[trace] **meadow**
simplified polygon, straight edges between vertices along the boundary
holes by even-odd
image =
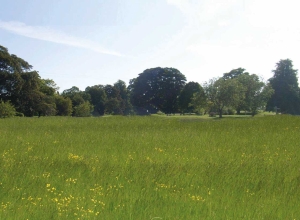
[[[200,117],[158,117],[152,116],[81,118],[63,117],[13,118],[0,120],[0,219],[135,219],[140,220],[179,219],[299,219],[300,215],[300,117],[279,115],[275,116],[204,120]]]

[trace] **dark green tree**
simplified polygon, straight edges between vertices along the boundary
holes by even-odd
[[[105,113],[107,114],[122,115],[124,110],[124,106],[122,104],[122,100],[120,95],[120,91],[118,87],[113,85],[108,85],[105,85],[104,89],[107,96],[107,99],[105,103]]]
[[[104,115],[105,109],[105,103],[107,99],[107,97],[105,91],[104,86],[100,85],[93,85],[95,86],[87,87],[85,90],[85,92],[89,94],[91,98],[91,103],[94,107],[94,115]]]
[[[107,100],[105,104],[105,110],[107,114],[120,115],[122,115],[123,114],[122,109],[121,103],[119,99],[115,98],[111,98]]]
[[[185,84],[186,80],[185,76],[178,70],[173,68],[166,68],[156,67],[158,68],[147,69],[136,78],[131,80],[129,88],[131,92],[131,102],[134,107],[139,110],[143,109],[150,113],[159,110],[167,114],[174,113],[178,110],[178,97]]]
[[[13,54],[11,55],[6,48],[0,45],[0,97],[3,101],[10,100],[15,105],[18,98],[18,94],[22,88],[23,84],[23,80],[21,76],[22,73],[30,71],[33,67],[27,63],[27,62]]]
[[[31,71],[32,66],[22,59],[13,54],[9,54],[8,50],[4,47],[0,45],[0,98],[3,100],[10,100],[17,110],[27,116],[32,116],[36,114],[52,115],[55,114],[55,103],[53,98],[55,90],[53,80],[45,80],[41,79],[37,71]]]
[[[181,91],[179,96],[178,99],[178,105],[179,109],[182,114],[186,113],[190,113],[195,112],[197,108],[196,105],[192,105],[191,103],[194,96],[194,94],[198,93],[200,95],[204,95],[204,91],[200,84],[196,82],[188,82]]]
[[[72,106],[72,102],[70,98],[69,97],[65,97],[58,95],[56,96],[55,97],[55,101],[57,113],[58,116],[71,116],[73,111]]]
[[[276,69],[272,71],[274,73],[273,77],[269,79],[270,84],[274,90],[274,94],[271,97],[267,104],[267,111],[273,111],[276,107],[281,113],[296,114],[300,114],[300,106],[299,89],[297,73],[299,71],[295,69],[294,70],[292,62],[289,58],[284,60],[280,60],[276,65]]]
[[[133,108],[130,101],[130,95],[129,90],[128,90],[125,82],[121,80],[118,80],[115,84],[114,82],[114,87],[117,91],[118,89],[118,96],[117,98],[120,102],[120,108],[122,112],[122,114],[126,115],[133,114]]]

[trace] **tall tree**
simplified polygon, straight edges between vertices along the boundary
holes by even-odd
[[[55,102],[53,98],[55,92],[56,87],[51,87],[55,85],[54,80],[45,80],[41,79],[37,71],[31,71],[32,66],[22,59],[13,54],[9,54],[8,50],[4,47],[0,45],[0,98],[4,100],[10,100],[17,110],[27,116],[32,116],[36,114],[53,115],[56,113],[55,106]]]
[[[124,106],[122,104],[122,99],[121,99],[119,87],[122,87],[120,82],[120,85],[118,86],[111,85],[107,85],[104,87],[107,97],[107,99],[105,103],[105,111],[107,114],[122,115],[124,110]]]
[[[118,92],[119,96],[117,97],[120,102],[120,107],[123,115],[128,115],[133,113],[133,108],[130,101],[130,97],[129,90],[128,90],[125,82],[121,80],[119,80],[115,83],[114,84],[114,88],[118,90]]]
[[[274,73],[273,77],[269,79],[270,84],[274,90],[274,94],[273,94],[268,102],[267,106],[267,110],[271,111],[275,108],[279,108],[281,112],[291,114],[300,114],[300,108],[299,89],[297,73],[299,71],[295,69],[294,70],[292,62],[289,58],[284,60],[280,60],[276,65],[276,69],[272,71]]]
[[[173,68],[166,68],[156,67],[158,68],[147,69],[136,78],[131,81],[130,89],[131,91],[131,103],[135,106],[139,108],[143,108],[149,111],[154,110],[160,110],[166,114],[175,113],[178,109],[178,97],[185,84],[186,80],[185,76],[178,70]]]
[[[13,104],[15,104],[17,97],[17,95],[20,91],[24,82],[21,76],[21,74],[29,71],[32,69],[32,66],[22,59],[13,54],[9,54],[8,49],[0,45],[0,98],[3,100],[11,100]]]

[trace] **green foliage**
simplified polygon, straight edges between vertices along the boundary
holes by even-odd
[[[3,102],[5,101],[0,100],[0,118],[7,118],[12,117],[16,115],[16,109],[14,107],[10,102],[11,101]]]
[[[224,107],[236,107],[244,97],[243,88],[242,84],[236,79],[235,78],[231,79],[227,79],[219,78],[220,79],[215,79],[211,80],[207,83],[204,85],[206,94],[209,102],[212,103],[212,109],[209,111],[213,111],[213,108],[214,108],[218,111],[220,119],[222,116]]]
[[[119,99],[121,103],[120,102],[120,107],[123,115],[134,115],[133,107],[130,101],[130,95],[129,90],[128,90],[125,82],[121,80],[119,80],[114,84],[114,88],[118,90],[119,91],[118,94],[119,94],[118,99]]]
[[[72,115],[75,116],[82,117],[91,116],[91,111],[88,109],[92,108],[93,109],[92,105],[90,103],[91,99],[91,95],[87,92],[89,91],[80,91],[80,89],[78,87],[74,86],[72,88],[64,90],[61,95],[65,98],[69,98],[72,102]]]
[[[94,110],[100,115],[104,115],[105,109],[105,103],[107,98],[104,87],[101,85],[94,85],[96,86],[88,87],[84,90],[90,95],[91,99],[91,104],[94,106]]]
[[[269,80],[271,86],[274,90],[274,92],[267,104],[267,108],[269,111],[273,111],[275,107],[280,109],[278,110],[283,113],[296,114],[300,114],[300,104],[299,87],[298,83],[297,70],[293,69],[293,65],[291,60],[288,59],[284,60],[280,60],[276,65],[276,69],[272,71],[274,72],[274,76],[271,78]]]
[[[105,110],[106,114],[121,115],[122,113],[121,105],[121,101],[119,99],[115,98],[111,98],[107,100],[105,104]]]
[[[246,73],[244,68],[236,68],[238,69],[234,69],[227,73],[224,73],[222,78],[225,80],[231,79],[235,79],[243,75],[244,75],[248,76],[249,74],[247,71]]]
[[[269,99],[273,92],[273,90],[267,84],[266,86],[264,82],[260,81],[259,77],[255,74],[251,74],[251,75],[242,68],[237,68],[239,69],[234,69],[232,70],[228,73],[224,73],[223,77],[221,77],[225,80],[230,80],[234,79],[238,81],[241,85],[243,88],[240,92],[244,94],[236,105],[237,114],[240,114],[241,110],[248,111],[250,111],[253,116],[258,112],[258,109],[265,109],[266,103]]]
[[[300,216],[299,203],[300,188],[299,169],[300,154],[299,149],[299,130],[300,118],[289,116],[273,116],[244,119],[200,120],[181,120],[171,117],[110,117],[93,118],[58,117],[30,118],[10,118],[0,125],[0,144],[1,165],[0,195],[1,200],[0,219],[153,219],[157,217],[164,219],[294,219]]]
[[[136,78],[130,81],[131,102],[133,106],[143,109],[150,113],[155,113],[159,110],[167,114],[171,113],[175,113],[178,109],[178,102],[177,98],[179,95],[185,84],[186,80],[185,76],[178,70],[173,68],[164,68],[156,67],[158,68],[147,69]]]
[[[93,106],[87,101],[83,103],[82,103],[77,106],[76,105],[74,109],[74,113],[73,115],[77,117],[87,117],[91,116],[91,112],[93,111]]]
[[[208,104],[206,95],[202,87],[201,87],[200,91],[197,92],[193,94],[192,98],[191,98],[189,103],[189,107],[193,109],[194,112],[201,115],[206,113],[210,109]]]
[[[51,96],[53,96],[58,92],[59,88],[53,80],[49,79],[41,79],[40,91],[46,95]]]
[[[69,116],[71,115],[73,111],[72,106],[72,102],[70,98],[69,97],[57,96],[55,98],[55,102],[57,111],[57,115],[60,116]]]
[[[199,96],[201,97],[205,97],[204,91],[200,84],[195,82],[190,82],[186,84],[180,93],[179,97],[178,98],[178,103],[179,109],[181,113],[188,113],[197,112],[199,108],[199,104],[197,103],[195,102],[199,101]],[[197,93],[198,95],[198,99],[193,96]],[[197,99],[198,100],[196,101],[195,99]]]
[[[237,80],[243,85],[244,91],[244,97],[237,106],[238,114],[240,113],[240,110],[244,110],[249,111],[251,112],[253,116],[257,113],[258,109],[262,109],[265,110],[265,107],[267,102],[273,93],[273,90],[268,83],[266,86],[265,83],[261,81],[260,80],[258,76],[254,74],[250,75],[248,73],[246,74],[242,74],[237,77]]]
[[[7,49],[1,46],[0,47],[0,98],[5,101],[10,100],[13,105],[14,105],[18,112],[22,113],[27,116],[32,116],[37,114],[50,115],[55,115],[56,110],[55,107],[54,96],[56,93],[58,88],[53,80],[47,79],[41,79],[37,71],[31,71],[32,66],[22,59],[13,54],[9,54]]]

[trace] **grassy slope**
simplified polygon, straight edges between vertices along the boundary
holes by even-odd
[[[175,117],[149,117],[140,117],[69,118],[65,117],[31,118],[17,118],[0,120],[0,219],[155,219],[293,219],[300,216],[299,202],[300,198],[299,141],[300,118],[289,116],[272,116],[257,118],[214,120],[193,120]]]

